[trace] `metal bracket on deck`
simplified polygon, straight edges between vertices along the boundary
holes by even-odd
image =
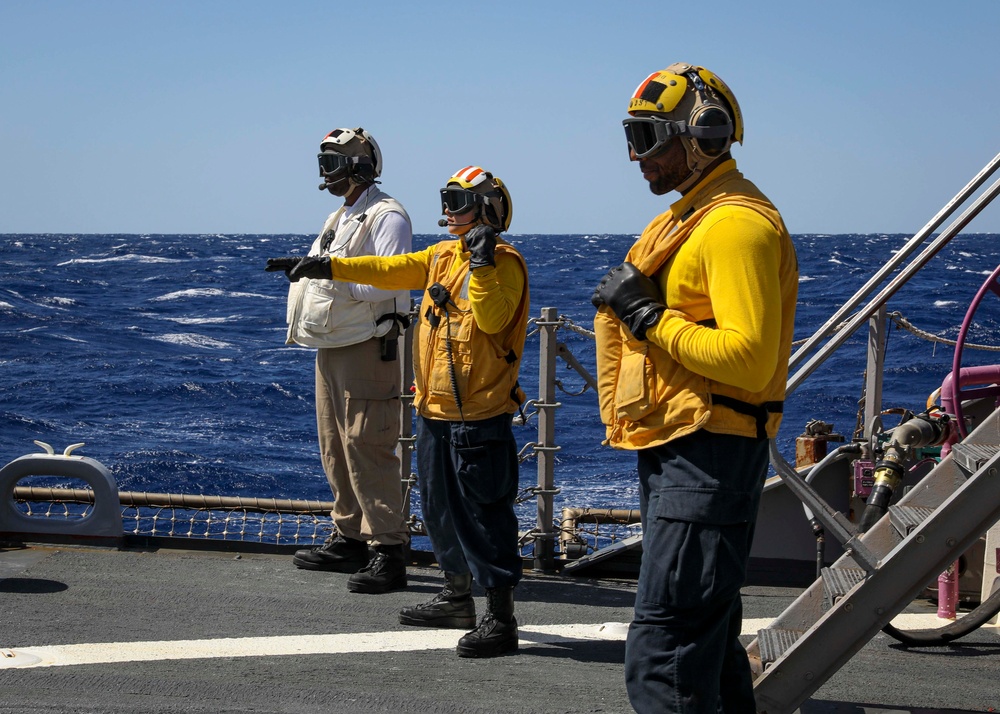
[[[87,457],[71,455],[72,451],[83,444],[75,444],[67,448],[63,454],[55,454],[51,447],[41,442],[37,442],[47,453],[25,455],[9,463],[0,470],[0,532],[18,537],[35,534],[58,535],[84,539],[113,539],[116,545],[123,537],[121,509],[117,484],[108,470],[100,463]],[[17,508],[13,490],[20,480],[32,476],[51,476],[82,480],[93,490],[94,502],[92,510],[82,517],[66,517],[58,515],[29,516]]]

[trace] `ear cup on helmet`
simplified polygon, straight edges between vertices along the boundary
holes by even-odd
[[[694,117],[692,117],[692,125],[699,127],[706,127],[727,126],[732,123],[727,112],[720,107],[708,105]],[[731,138],[727,137],[720,138],[701,138],[693,140],[695,147],[707,157],[715,158],[726,152],[731,145]]]

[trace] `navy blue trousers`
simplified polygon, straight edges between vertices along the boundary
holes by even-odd
[[[487,588],[515,586],[521,578],[522,563],[517,544],[518,526],[514,505],[518,487],[518,456],[509,413],[478,421],[453,422],[418,417],[416,442],[418,477],[424,522],[436,559],[443,571],[454,574],[472,573],[474,580]]]
[[[638,451],[640,506],[643,523],[643,552],[633,620],[627,637],[625,667],[627,692],[634,710],[640,713],[754,714],[755,708],[748,657],[739,639],[742,623],[741,587],[744,583],[762,486],[767,470],[767,440],[716,434],[702,430],[661,446]]]

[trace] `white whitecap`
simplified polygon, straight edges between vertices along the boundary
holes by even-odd
[[[214,339],[206,336],[193,333],[174,333],[155,336],[152,339],[179,345],[211,349],[224,349],[233,347],[230,343]]]
[[[255,298],[276,299],[275,297],[261,294],[226,291],[216,288],[194,288],[170,293],[155,298],[151,298],[150,301],[169,301],[183,298],[216,297]]]
[[[41,302],[48,305],[73,306],[78,304],[77,301],[71,298],[61,297],[49,297],[47,298],[43,298]]]
[[[933,303],[935,307],[945,307],[955,305],[957,304],[957,301],[941,300],[937,300]]]
[[[59,267],[71,265],[107,263],[118,262],[161,263],[179,263],[185,261],[178,259],[166,258],[154,256],[146,256],[138,254],[128,254],[121,256],[117,256],[105,258],[79,258],[66,261],[58,264]]]
[[[239,316],[233,315],[232,316],[224,317],[199,318],[195,317],[162,317],[161,319],[184,325],[215,324],[220,324],[240,320]]]
[[[799,279],[799,283],[808,282],[817,279],[811,276],[800,275]]]

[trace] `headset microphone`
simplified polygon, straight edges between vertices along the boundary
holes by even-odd
[[[460,227],[470,225],[476,223],[478,219],[474,219],[466,222],[449,224],[448,220],[443,218],[438,220],[438,225],[442,227],[452,225],[450,226]]]
[[[327,189],[328,188],[330,184],[329,184],[325,182],[324,183],[319,185],[318,189],[322,191]]]

